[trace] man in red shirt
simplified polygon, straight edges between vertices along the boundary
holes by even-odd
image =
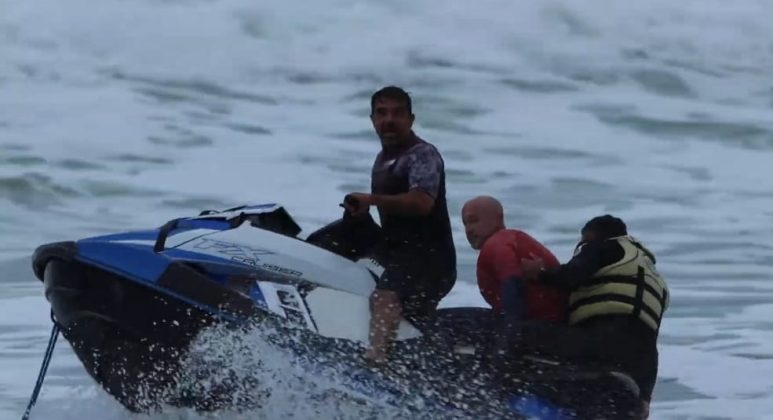
[[[522,231],[505,227],[503,209],[499,201],[489,196],[478,196],[466,202],[462,209],[462,218],[467,238],[472,248],[480,251],[477,263],[477,282],[482,296],[491,306],[495,316],[503,315],[511,320],[565,322],[568,294],[566,290],[536,282],[524,281],[521,269],[521,259],[541,259],[547,267],[560,266],[559,261],[549,250],[534,238]]]

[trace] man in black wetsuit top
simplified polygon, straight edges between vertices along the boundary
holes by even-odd
[[[346,209],[354,217],[369,213],[370,206],[375,206],[379,214],[383,236],[381,247],[385,263],[383,272],[370,299],[371,316],[369,340],[370,344],[365,356],[371,363],[380,363],[386,360],[390,343],[394,340],[401,315],[421,327],[435,311],[439,302],[454,286],[456,279],[456,255],[446,202],[444,161],[436,148],[416,135],[412,128],[415,117],[412,112],[411,98],[402,88],[389,86],[374,93],[371,99],[371,120],[381,142],[382,149],[376,157],[372,170],[371,193],[350,193],[343,202]]]

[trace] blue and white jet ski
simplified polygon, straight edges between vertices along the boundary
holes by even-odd
[[[579,414],[592,399],[604,394],[635,402],[637,389],[627,376],[597,369],[593,375],[568,375],[576,371],[560,363],[532,358],[511,382],[503,383],[486,363],[485,339],[456,338],[452,322],[434,324],[448,326],[445,331],[424,332],[406,318],[401,321],[390,365],[383,369],[368,368],[361,357],[369,329],[369,296],[382,269],[367,240],[379,231],[373,220],[352,228],[344,217],[301,240],[301,229],[281,205],[265,204],[203,212],[197,216],[177,218],[155,229],[114,234],[39,246],[32,257],[35,276],[43,282],[55,323],[87,371],[113,397],[131,411],[145,412],[161,405],[188,406],[201,410],[214,410],[234,403],[225,384],[222,390],[208,389],[205,394],[164,392],[176,383],[180,362],[194,339],[205,329],[217,325],[239,328],[272,325],[275,341],[311,373],[331,369],[350,378],[346,385],[353,395],[365,396],[395,404],[421,397],[423,409],[416,416],[487,418],[557,418]],[[437,319],[487,316],[483,308],[452,308],[440,310]],[[258,395],[255,401],[241,401],[246,405],[260,405]]]

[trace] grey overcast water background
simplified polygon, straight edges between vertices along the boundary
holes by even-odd
[[[449,203],[460,264],[460,282],[443,305],[483,304],[474,284],[474,254],[466,244],[459,215],[461,202],[477,194],[492,194],[504,201],[509,226],[521,228],[543,241],[564,261],[569,258],[580,227],[590,217],[609,212],[626,219],[631,232],[652,248],[672,290],[672,305],[663,324],[660,345],[661,362],[652,419],[760,419],[773,414],[773,176],[773,4],[769,1],[526,1],[482,0],[474,2],[339,0],[304,2],[113,0],[0,0],[0,315],[0,418],[20,418],[33,387],[50,329],[47,303],[31,273],[29,255],[41,243],[159,225],[171,218],[248,203],[282,202],[307,233],[340,215],[338,204],[346,192],[368,190],[370,166],[379,146],[368,119],[370,93],[387,83],[404,86],[415,97],[416,131],[438,147],[446,160]],[[133,417],[90,381],[65,342],[60,340],[33,419],[167,419],[208,417],[178,410]],[[261,413],[219,413],[226,418],[357,418],[346,406],[311,407],[294,384],[286,386]]]

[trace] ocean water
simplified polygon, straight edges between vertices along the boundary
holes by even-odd
[[[370,165],[379,147],[368,118],[370,93],[387,84],[402,85],[413,95],[417,133],[438,147],[446,160],[448,196],[460,266],[460,282],[442,305],[483,305],[474,285],[475,254],[466,244],[459,215],[463,201],[481,193],[501,198],[509,226],[524,229],[550,247],[562,261],[569,258],[580,228],[588,218],[609,212],[625,219],[631,233],[652,248],[672,290],[672,302],[661,329],[659,378],[651,411],[655,419],[760,419],[773,414],[773,173],[773,5],[768,1],[552,1],[481,0],[474,2],[339,0],[288,3],[239,0],[36,1],[0,0],[0,418],[20,418],[33,387],[49,333],[48,305],[31,273],[29,255],[41,243],[159,225],[170,218],[248,203],[282,202],[307,233],[340,216],[339,202],[347,192],[368,190]],[[62,339],[57,348],[33,419],[169,419],[205,417],[175,410],[151,416],[132,416],[93,384]],[[347,406],[309,407],[294,384],[265,411],[243,418],[358,418],[357,410]]]

